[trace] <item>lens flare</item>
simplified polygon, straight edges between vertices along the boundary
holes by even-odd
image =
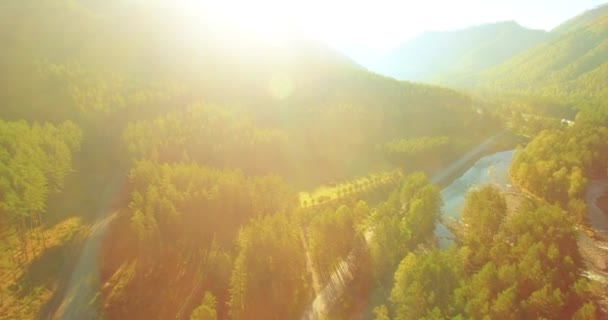
[[[268,86],[270,94],[272,97],[278,100],[283,100],[291,96],[293,92],[294,88],[293,83],[290,77],[286,74],[277,73],[272,76],[269,82],[269,86]]]

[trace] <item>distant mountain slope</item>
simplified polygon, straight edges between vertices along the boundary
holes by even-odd
[[[376,65],[372,66],[372,70],[400,79],[429,82],[452,85],[459,85],[469,77],[498,64],[531,47],[545,41],[548,37],[547,32],[525,28],[512,21],[506,21],[493,24],[486,24],[455,31],[443,32],[428,32],[396,49]]]
[[[552,32],[554,38],[517,56],[482,75],[478,86],[486,89],[565,98],[570,98],[579,103],[592,103],[604,101],[608,98],[608,6],[604,5],[574,18],[555,28]]]
[[[589,25],[594,23],[598,18],[600,18],[608,13],[608,4],[604,4],[593,9],[585,12],[572,18],[561,24],[552,30],[551,29],[551,33],[556,34],[564,34],[568,32],[583,28]]]

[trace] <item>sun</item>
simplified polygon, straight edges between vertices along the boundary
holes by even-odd
[[[211,16],[216,20],[220,20],[223,24],[230,25],[240,30],[244,30],[249,34],[268,42],[279,42],[285,40],[288,36],[288,27],[296,27],[300,17],[295,17],[292,11],[293,7],[288,5],[289,1],[272,0],[252,1],[239,1],[235,0],[221,1],[212,1],[180,0],[185,9],[199,11],[207,16]]]
[[[180,4],[188,10],[201,15],[210,16],[224,24],[229,24],[241,31],[245,30],[247,34],[271,43],[282,43],[295,33],[336,46],[343,44],[363,42],[370,44],[374,47],[384,45],[401,34],[409,32],[390,23],[404,20],[399,17],[403,10],[391,10],[395,6],[375,5],[373,1],[325,0],[163,0]],[[406,22],[400,22],[401,26],[409,24]],[[412,23],[419,20],[411,19]],[[399,2],[392,0],[388,3]]]

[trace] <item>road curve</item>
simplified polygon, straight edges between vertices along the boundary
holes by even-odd
[[[47,305],[38,316],[40,320],[71,320],[76,319],[81,320],[98,319],[103,318],[98,304],[100,295],[99,270],[100,263],[99,252],[105,233],[108,227],[118,214],[116,203],[120,198],[127,175],[126,170],[120,174],[111,177],[101,189],[99,196],[101,205],[96,214],[96,220],[89,229],[87,236],[84,240],[77,260],[75,264],[66,264],[62,272],[65,276],[59,281],[63,281],[56,295]]]

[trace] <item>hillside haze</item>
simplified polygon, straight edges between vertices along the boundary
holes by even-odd
[[[546,31],[526,29],[513,21],[506,21],[497,23],[480,25],[460,30],[440,32],[427,32],[395,49],[377,63],[370,66],[372,70],[398,79],[454,85],[461,85],[467,82],[469,77],[501,63],[515,55],[544,41],[550,37]]]
[[[608,97],[608,5],[603,5],[573,18],[565,22],[551,31],[552,38],[548,41],[526,51],[482,74],[476,86],[491,91],[509,92],[566,99],[575,104],[602,104]]]
[[[1,36],[13,48],[2,53],[5,70],[0,77],[0,98],[17,108],[7,108],[0,112],[9,119],[64,120],[76,114],[90,126],[112,133],[95,114],[101,115],[118,127],[131,120],[152,119],[170,111],[184,110],[188,105],[200,102],[219,104],[247,117],[255,126],[280,130],[289,136],[292,161],[286,163],[325,163],[327,172],[306,184],[323,182],[329,172],[336,178],[367,170],[370,166],[382,167],[386,161],[367,151],[389,140],[421,135],[466,132],[477,129],[467,124],[476,123],[483,126],[469,96],[447,89],[402,82],[368,72],[347,58],[321,43],[291,31],[276,41],[269,41],[242,26],[233,25],[203,12],[195,13],[165,6],[161,0],[155,5],[124,1],[102,3],[88,1],[86,6],[74,1],[42,1],[33,8],[25,2],[14,1],[3,11]],[[285,169],[291,175],[303,175],[308,181],[315,176],[302,170]],[[335,162],[342,157],[357,159],[346,167]],[[279,166],[268,164],[263,172],[279,173]],[[116,128],[116,139],[122,133]]]

